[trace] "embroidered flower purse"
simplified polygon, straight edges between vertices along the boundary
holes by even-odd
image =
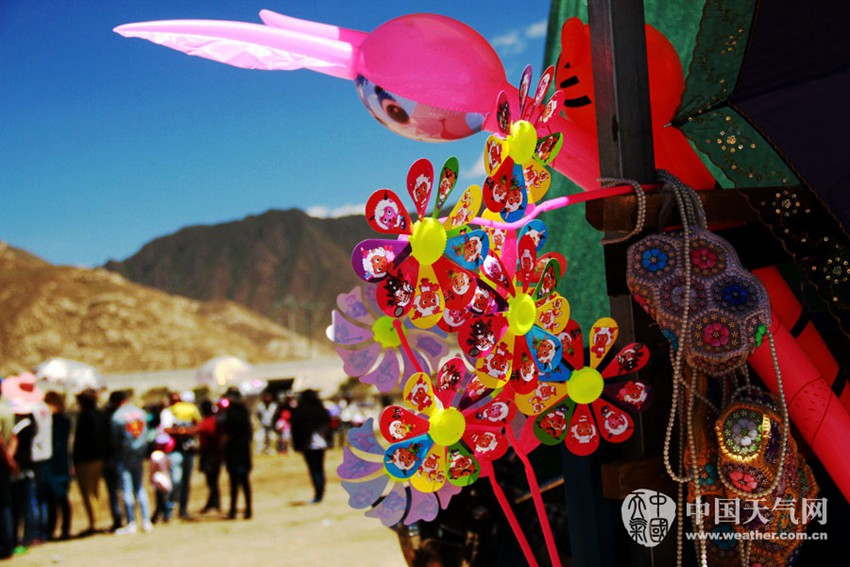
[[[686,365],[711,376],[724,375],[744,365],[748,356],[761,343],[770,322],[770,310],[767,292],[759,280],[743,268],[735,250],[726,240],[707,229],[700,200],[691,189],[679,184],[676,195],[682,207],[693,214],[683,214],[684,229],[680,232],[650,235],[630,246],[627,252],[627,284],[633,297],[657,323],[675,350],[682,348]],[[674,182],[668,180],[667,187]]]

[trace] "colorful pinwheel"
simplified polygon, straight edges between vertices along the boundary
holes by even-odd
[[[425,216],[433,188],[434,167],[427,159],[419,159],[410,166],[407,178],[407,189],[414,203],[418,219],[413,222],[397,194],[388,189],[381,189],[372,194],[366,205],[367,222],[378,232],[400,236],[400,240],[370,239],[357,244],[352,254],[352,264],[357,274],[365,281],[379,283],[378,302],[383,312],[396,318],[409,314],[412,323],[421,328],[430,328],[438,322],[446,309],[461,309],[473,298],[475,281],[468,271],[478,269],[488,252],[489,239],[483,230],[470,230],[467,223],[477,215],[481,205],[481,189],[478,185],[469,186],[446,219],[438,220],[439,211],[457,181],[458,161],[451,157],[442,168],[435,206],[431,216]]]
[[[461,487],[446,482],[438,491],[431,493],[422,492],[411,488],[408,482],[400,482],[386,474],[383,464],[383,459],[386,447],[380,444],[374,430],[373,421],[370,417],[362,426],[350,430],[348,434],[349,446],[344,449],[342,464],[337,468],[337,473],[342,480],[341,485],[349,495],[349,505],[356,509],[369,508],[365,516],[379,518],[385,526],[390,527],[402,521],[408,525],[420,520],[429,521],[435,519],[440,509],[445,509],[453,496],[461,491]]]
[[[462,358],[449,359],[442,367],[433,382],[426,373],[417,373],[408,380],[403,392],[404,400],[409,409],[396,405],[385,408],[380,417],[380,430],[385,440],[390,443],[384,454],[384,467],[388,475],[399,480],[410,480],[412,487],[423,492],[435,492],[447,483],[462,487],[473,483],[481,473],[480,460],[491,461],[502,456],[510,445],[503,432],[517,412],[506,396],[489,397],[490,390],[481,386],[467,370]]]
[[[614,443],[623,442],[631,436],[634,426],[633,418],[623,409],[642,410],[647,404],[651,388],[642,381],[615,382],[611,380],[637,371],[645,366],[649,357],[649,350],[641,343],[632,343],[624,347],[607,364],[601,372],[597,369],[609,353],[618,336],[618,325],[612,318],[600,318],[592,327],[588,349],[589,365],[585,364],[582,332],[576,321],[570,321],[566,329],[559,335],[563,349],[562,365],[545,380],[539,380],[530,392],[516,396],[515,400],[518,410],[527,415],[536,415],[533,432],[541,442],[552,446],[563,441],[571,452],[578,455],[589,455],[597,449],[601,438]]]
[[[441,360],[448,352],[447,337],[437,330],[422,330],[403,326],[404,340],[413,346],[414,362],[402,347],[403,342],[392,317],[382,314],[376,300],[376,285],[357,286],[348,293],[340,294],[337,299],[338,309],[332,312],[332,325],[328,327],[326,334],[330,340],[336,344],[336,350],[344,364],[344,371],[348,376],[357,377],[362,382],[374,385],[380,392],[389,392],[405,381],[414,373],[421,370],[431,372],[437,369]]]
[[[542,221],[533,220],[520,231],[518,246],[514,247],[516,256],[515,269],[509,272],[502,260],[490,253],[482,266],[482,278],[476,297],[470,307],[472,314],[458,329],[459,347],[470,357],[477,358],[476,371],[483,383],[492,388],[502,387],[511,377],[513,370],[521,373],[521,381],[531,382],[541,373],[549,373],[557,367],[561,358],[561,345],[556,335],[564,328],[569,318],[569,302],[553,291],[562,272],[557,257],[547,257],[542,264],[538,264],[537,251],[546,241],[546,227]],[[505,245],[506,254],[512,246]]]
[[[563,91],[557,91],[544,106],[542,101],[554,77],[554,67],[549,67],[541,77],[533,99],[527,97],[531,80],[531,67],[527,66],[522,75],[519,91],[519,104],[520,120],[512,121],[509,101],[504,91],[500,92],[497,102],[496,114],[499,131],[487,139],[484,158],[486,171],[488,175],[483,188],[483,199],[488,210],[500,214],[505,221],[512,222],[522,218],[529,203],[537,202],[546,194],[551,183],[551,176],[545,166],[555,159],[563,143],[563,135],[559,132],[540,135],[538,129],[546,130],[546,124],[557,111],[563,99]]]
[[[424,373],[415,374],[404,389],[405,402],[414,412],[399,406],[389,406],[380,416],[380,430],[384,441],[393,443],[387,447],[376,437],[371,418],[363,426],[350,430],[348,437],[350,446],[344,450],[344,459],[337,471],[349,496],[349,505],[357,509],[370,508],[365,515],[379,518],[388,527],[401,522],[408,524],[421,520],[433,520],[441,508],[445,509],[452,497],[481,476],[487,478],[529,565],[537,567],[538,563],[508,500],[496,479],[492,463],[512,446],[524,465],[552,565],[561,566],[557,550],[535,475],[526,454],[540,442],[526,434],[525,417],[517,412],[508,397],[486,388],[458,357],[446,361],[433,381]],[[517,440],[514,430],[523,432],[522,440]]]

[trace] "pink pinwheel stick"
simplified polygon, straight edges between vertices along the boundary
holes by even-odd
[[[511,508],[508,500],[497,481],[491,461],[481,461],[482,475],[486,474],[489,477],[494,494],[501,507],[510,526],[530,567],[537,567],[538,563],[515,515]]]
[[[530,203],[527,209],[527,213],[519,220],[512,222],[503,222],[477,217],[470,222],[483,227],[489,227],[497,229],[512,230],[520,228],[543,212],[549,211],[584,202],[610,197],[628,194],[634,190],[631,186],[616,186],[610,188],[602,189],[550,199],[539,204]]]
[[[535,507],[546,544],[552,566],[556,567],[562,566],[549,520],[546,513],[540,490],[533,468],[526,454],[520,448],[510,426],[505,428],[508,439],[516,454],[524,464],[526,474]]]
[[[393,319],[393,325],[400,339],[403,350],[410,360],[414,368],[418,372],[424,372],[417,360],[403,330],[403,327],[401,319]]]

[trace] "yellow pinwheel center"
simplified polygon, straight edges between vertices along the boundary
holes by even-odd
[[[587,404],[591,403],[599,398],[604,388],[604,380],[601,374],[594,368],[588,367],[576,370],[571,375],[567,383],[569,397],[577,403],[583,404]]]
[[[429,433],[434,442],[443,446],[450,446],[458,442],[461,438],[465,430],[466,423],[463,414],[455,408],[451,407],[440,410],[436,410],[430,418],[430,424]]]
[[[531,296],[520,291],[516,295],[508,300],[508,309],[506,315],[510,332],[516,336],[521,336],[527,334],[535,324],[537,308]]]
[[[532,124],[525,120],[520,120],[511,124],[510,133],[507,137],[507,141],[509,145],[509,155],[517,164],[525,164],[530,161],[534,153],[538,139],[536,130]]]
[[[398,348],[401,344],[401,339],[396,329],[393,324],[394,318],[389,316],[382,316],[375,321],[372,326],[373,337],[375,341],[385,348]]]
[[[447,240],[447,236],[445,228],[438,220],[431,218],[424,218],[414,223],[412,230],[413,232],[409,239],[412,250],[412,256],[422,265],[432,265],[436,260],[440,258],[445,250]]]

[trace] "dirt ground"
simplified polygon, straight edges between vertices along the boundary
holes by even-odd
[[[167,525],[157,524],[152,532],[118,536],[106,533],[65,541],[49,542],[32,548],[25,554],[9,560],[6,564],[22,566],[182,566],[317,566],[341,564],[353,567],[406,566],[396,534],[382,525],[379,520],[365,517],[362,510],[354,510],[347,505],[348,497],[334,471],[342,460],[342,448],[333,448],[326,453],[327,492],[324,501],[317,505],[306,505],[312,494],[305,462],[300,454],[256,456],[252,480],[254,499],[253,519],[229,520],[216,513],[196,516],[196,521],[173,520]],[[205,504],[206,488],[201,473],[193,474],[190,509],[194,515]],[[72,488],[72,533],[76,534],[87,527],[76,484]],[[106,528],[111,522],[103,486],[98,526]],[[227,477],[223,471],[221,481],[224,508],[230,505]]]

